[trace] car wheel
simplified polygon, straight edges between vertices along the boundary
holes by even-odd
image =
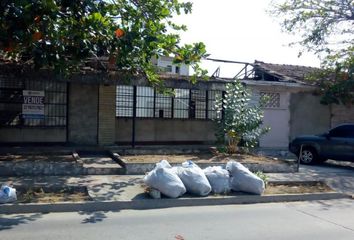
[[[312,148],[303,148],[301,153],[300,158],[301,163],[306,164],[313,164],[317,162],[318,160],[318,156],[316,150],[315,150]]]

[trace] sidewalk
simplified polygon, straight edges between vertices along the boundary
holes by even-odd
[[[12,214],[42,212],[72,212],[85,211],[89,212],[98,211],[118,211],[124,209],[149,209],[192,206],[227,205],[234,204],[245,204],[278,202],[301,201],[312,201],[348,198],[350,196],[336,192],[322,193],[290,194],[272,195],[250,195],[235,193],[231,193],[228,195],[210,195],[206,197],[198,197],[186,195],[176,199],[165,198],[157,199],[152,199],[145,193],[142,184],[143,176],[108,176],[96,175],[94,176],[72,177],[59,176],[53,177],[20,177],[5,179],[1,177],[0,181],[6,181],[14,186],[23,186],[28,184],[28,186],[57,186],[64,185],[83,186],[87,187],[88,193],[92,197],[92,201],[84,202],[67,202],[45,203],[28,203],[0,204],[0,214]],[[283,174],[279,181],[290,181],[290,177]],[[276,178],[270,176],[270,181]]]
[[[186,195],[177,199],[152,199],[144,192],[143,175],[85,175],[73,177],[69,176],[11,177],[7,178],[3,177],[0,178],[0,183],[7,183],[15,187],[18,186],[24,187],[41,186],[57,188],[61,186],[77,186],[86,187],[88,192],[92,199],[90,202],[68,203],[50,203],[46,204],[40,203],[21,204],[17,203],[0,205],[0,213],[18,213],[41,212],[93,211],[106,211],[124,209],[143,209],[160,208],[184,206],[197,206],[231,204],[242,204],[293,201],[325,200],[330,199],[346,198],[354,195],[354,178],[353,169],[338,169],[318,166],[301,166],[299,173],[276,173],[266,174],[269,181],[273,182],[278,181],[282,182],[301,181],[324,181],[333,189],[339,193],[288,194],[280,195],[262,195],[264,196],[231,194],[226,196],[214,195],[210,195],[206,197],[198,197]]]
[[[44,186],[49,187],[72,186],[82,186],[87,188],[89,194],[92,198],[93,201],[127,201],[137,199],[143,199],[144,197],[143,176],[133,175],[83,175],[74,177],[70,176],[47,176],[33,177],[29,176],[19,177],[0,178],[0,183],[8,183],[16,188],[16,186]]]
[[[70,186],[81,186],[86,187],[93,201],[127,201],[143,199],[150,199],[144,192],[143,175],[87,175],[78,177],[62,176],[20,177],[0,178],[0,183],[8,183],[14,186],[35,186],[58,187],[67,185]],[[332,188],[338,192],[347,194],[354,195],[354,175],[347,173],[340,174],[338,173],[315,173],[302,172],[298,173],[277,173],[267,174],[268,180],[273,182],[278,181],[324,181]]]

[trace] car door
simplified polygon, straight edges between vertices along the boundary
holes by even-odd
[[[333,129],[329,132],[327,145],[328,149],[327,150],[329,154],[330,158],[337,160],[349,160],[353,159],[354,155],[354,138],[351,138],[353,129],[352,129],[350,125],[343,125]]]

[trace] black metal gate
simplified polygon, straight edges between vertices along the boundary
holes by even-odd
[[[67,123],[67,83],[51,80],[45,81],[41,81],[29,79],[24,80],[22,79],[9,78],[9,79],[0,78],[0,126],[3,127],[66,127]],[[24,118],[22,113],[23,95],[23,90],[44,91],[44,117],[40,119],[28,119]]]

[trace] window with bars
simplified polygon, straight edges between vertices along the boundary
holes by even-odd
[[[190,90],[188,89],[175,89],[174,92],[175,92],[174,101],[174,118],[188,118],[189,116],[189,108]]]
[[[218,113],[215,108],[216,102],[217,100],[221,100],[222,96],[222,91],[208,91],[208,109],[207,111],[208,119],[220,119],[222,114],[221,112]]]
[[[191,90],[190,107],[190,112],[189,117],[191,118],[202,119],[206,119],[206,91],[198,90]]]
[[[29,79],[25,80],[19,79],[0,79],[0,126],[19,126],[34,127],[38,126],[42,127],[59,126],[66,126],[67,112],[67,84],[65,83],[54,81],[38,81]],[[30,119],[24,118],[22,114],[23,94],[23,90],[44,91],[44,118],[38,119]]]
[[[266,92],[260,92],[260,106],[263,108],[280,108],[280,93]]]
[[[149,118],[162,118],[191,119],[213,119],[221,117],[221,113],[217,114],[214,107],[217,97],[222,97],[222,91],[208,91],[184,89],[171,89],[174,94],[170,95],[157,92],[154,88],[148,87],[136,87],[136,96],[134,96],[134,86],[117,86],[116,117],[133,117],[134,105],[134,101],[136,101],[136,117]]]
[[[137,87],[136,100],[136,117],[154,117],[154,89],[149,87]]]
[[[133,92],[134,90],[132,86],[120,86],[116,88],[116,93],[117,98],[116,105],[116,116],[127,117],[132,117],[133,115]]]
[[[155,113],[154,117],[163,118],[172,118],[172,98],[170,95],[161,93],[156,93],[155,100]]]

